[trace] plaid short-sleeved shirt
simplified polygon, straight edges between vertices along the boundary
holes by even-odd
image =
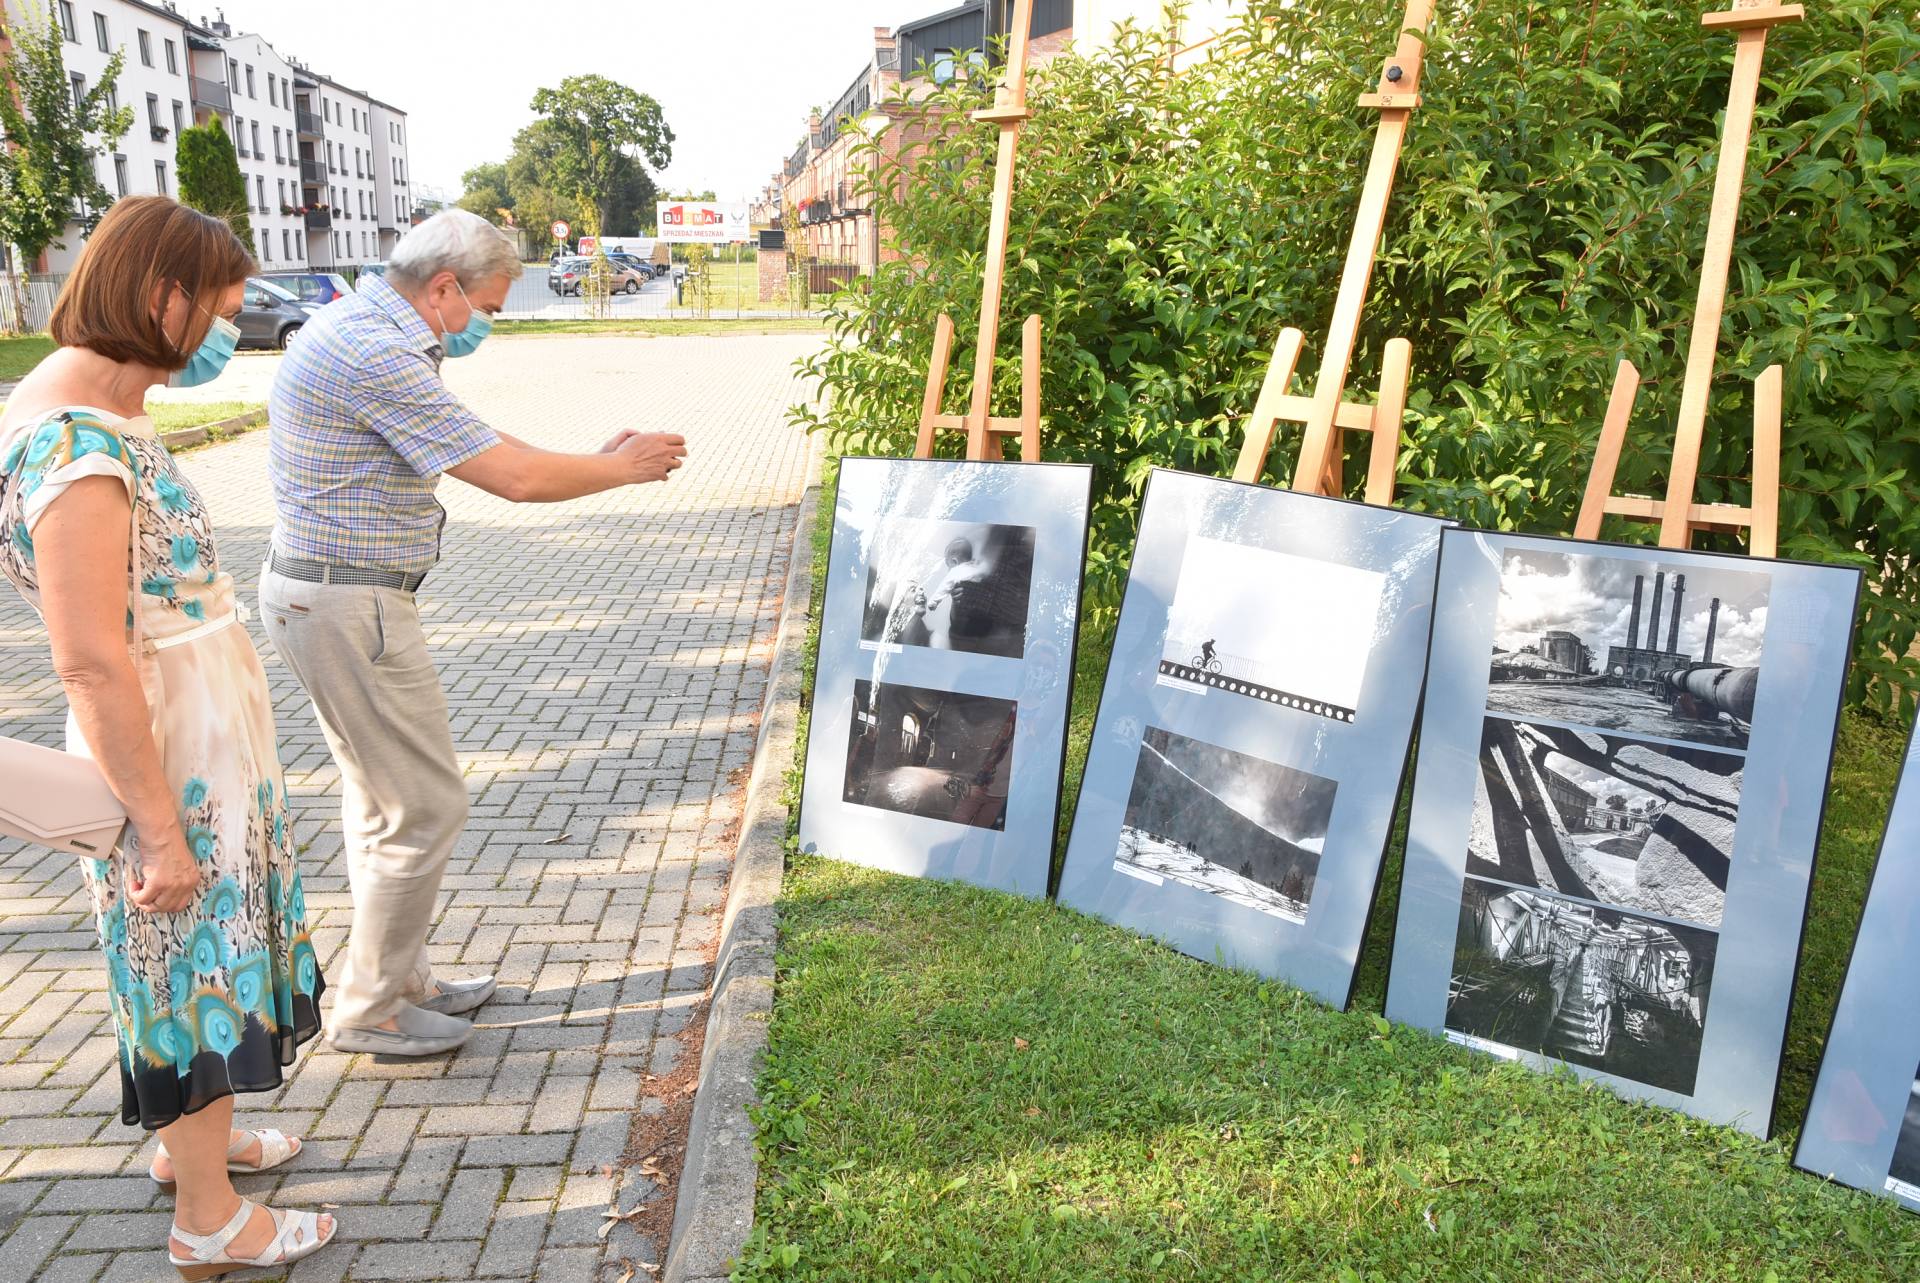
[[[445,512],[433,495],[440,475],[499,443],[499,436],[452,395],[439,376],[442,347],[411,304],[381,277],[313,315],[279,366],[269,403],[270,475],[276,512],[273,545],[288,555],[340,564],[409,572],[427,571],[437,562]]]

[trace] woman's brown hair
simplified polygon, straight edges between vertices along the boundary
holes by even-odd
[[[85,348],[110,359],[169,369],[183,369],[206,335],[221,294],[256,270],[252,255],[226,222],[162,196],[137,196],[117,200],[94,229],[53,309],[49,329],[60,346]],[[177,284],[193,307],[178,345],[167,336],[153,307],[157,297],[163,313],[171,286]]]

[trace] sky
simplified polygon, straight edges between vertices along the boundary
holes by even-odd
[[[535,91],[575,74],[601,74],[656,98],[676,138],[672,161],[661,177],[663,190],[713,190],[720,199],[744,199],[758,193],[805,133],[809,108],[830,106],[871,59],[873,27],[900,25],[944,8],[943,0],[739,0],[716,4],[671,4],[664,0],[569,0],[545,5],[485,0],[342,0],[296,5],[280,0],[227,0],[223,5],[178,0],[183,16],[212,19],[220,8],[235,31],[261,33],[279,53],[408,112],[409,158],[416,183],[459,193],[461,173],[479,163],[506,159],[513,135],[534,117],[528,105]]]
[[[1575,633],[1593,652],[1596,666],[1604,663],[1609,644],[1625,644],[1631,621],[1633,581],[1636,575],[1644,577],[1640,626],[1643,641],[1649,624],[1657,572],[1666,571],[1659,641],[1664,648],[1671,617],[1672,591],[1676,569],[1686,575],[1678,649],[1698,657],[1702,653],[1711,598],[1723,601],[1715,630],[1714,661],[1738,666],[1758,664],[1766,625],[1769,579],[1762,573],[1719,569],[1717,562],[1697,561],[1684,569],[1654,560],[1525,551],[1509,552],[1502,580],[1494,643],[1505,651],[1536,642],[1542,632],[1557,628]]]

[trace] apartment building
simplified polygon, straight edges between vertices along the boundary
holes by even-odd
[[[135,124],[111,154],[98,158],[104,187],[115,196],[158,193],[179,197],[175,150],[180,130],[219,116],[233,141],[247,191],[254,252],[264,270],[336,269],[384,259],[412,223],[415,213],[407,168],[405,112],[320,74],[277,51],[261,33],[234,33],[225,21],[191,22],[170,4],[138,0],[54,0],[66,64],[78,94],[95,84],[114,51],[125,51],[116,100],[134,108]],[[37,270],[58,274],[70,270],[83,243],[78,224],[70,227],[64,248],[49,248]],[[44,21],[44,0],[4,0],[7,22]]]

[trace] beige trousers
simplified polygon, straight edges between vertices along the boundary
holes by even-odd
[[[375,1027],[428,994],[434,978],[425,946],[445,868],[468,816],[468,795],[454,750],[444,692],[426,645],[414,597],[397,589],[294,581],[263,568],[259,600],[266,633],[311,700],[341,777],[343,829],[354,914],[330,1023],[335,1027]]]

